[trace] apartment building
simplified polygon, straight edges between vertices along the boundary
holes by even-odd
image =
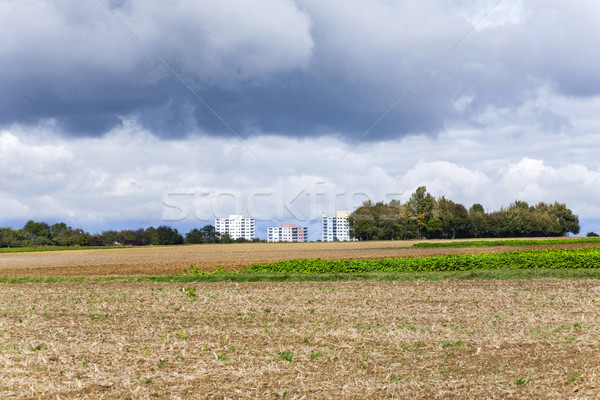
[[[281,227],[268,227],[267,236],[267,242],[303,242],[308,241],[308,227],[298,227],[293,224],[282,224]]]
[[[215,231],[220,235],[227,233],[233,239],[243,238],[249,240],[255,239],[255,220],[252,218],[245,218],[241,215],[229,215],[229,218],[215,218]]]
[[[327,216],[325,212],[322,213],[322,242],[331,242],[336,239],[342,241],[350,241],[349,228],[348,218],[350,214],[348,211],[336,211],[336,216]]]

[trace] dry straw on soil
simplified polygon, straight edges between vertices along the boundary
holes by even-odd
[[[150,283],[94,282],[79,284],[4,284],[0,286],[0,397],[71,398],[384,398],[595,398],[600,391],[600,286],[594,281],[472,281],[450,282],[219,283]]]

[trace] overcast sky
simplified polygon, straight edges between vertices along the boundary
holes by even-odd
[[[562,201],[580,217],[583,233],[600,228],[600,23],[599,1],[520,0],[408,0],[254,0],[189,1],[127,0],[0,0],[0,226],[20,227],[29,219],[66,223],[89,231],[169,225],[183,232],[214,222],[214,217],[242,213],[258,219],[258,236],[266,238],[266,227],[292,221],[309,227],[311,240],[320,238],[320,212],[356,208],[365,200],[406,200],[417,187],[425,185],[436,198],[443,195],[468,207],[478,201],[490,212],[519,199],[530,203]]]

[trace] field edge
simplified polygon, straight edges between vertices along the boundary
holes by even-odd
[[[227,272],[202,275],[198,274],[119,276],[84,275],[78,276],[0,276],[0,284],[18,284],[29,283],[34,284],[107,282],[111,281],[126,282],[141,282],[145,281],[167,283],[208,282],[315,282],[338,281],[444,281],[467,280],[542,280],[546,279],[567,280],[595,280],[600,279],[600,269],[565,268],[561,269],[515,269],[505,268],[503,269],[479,269],[464,271],[392,272],[340,273],[285,273],[265,272],[261,273]]]

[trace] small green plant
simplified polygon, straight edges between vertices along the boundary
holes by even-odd
[[[198,297],[195,291],[195,288],[187,288],[186,290],[188,299],[189,298],[196,298]]]
[[[575,373],[569,377],[569,381],[572,383],[575,382],[580,379],[581,375],[581,373]]]
[[[179,333],[178,333],[180,338],[183,340],[187,340],[188,336],[187,335],[184,331],[183,329],[184,328],[180,329]]]
[[[527,385],[527,384],[531,383],[531,380],[527,380],[522,378],[520,378],[515,381],[515,384],[519,386],[523,385]]]
[[[224,361],[228,361],[229,359],[228,355],[225,353],[223,353],[217,356],[218,361],[219,360]]]
[[[318,358],[321,354],[320,352],[311,352],[309,358],[312,360],[314,360]]]
[[[158,368],[162,368],[165,365],[166,361],[162,359],[161,359],[158,364],[158,366],[157,364]]]
[[[153,378],[148,378],[145,380],[145,384],[149,384],[153,382]]]
[[[288,350],[288,351],[283,352],[278,355],[278,358],[283,361],[293,362],[293,356],[294,358],[293,352],[292,352]]]
[[[44,344],[40,344],[36,346],[31,348],[31,351],[38,351],[42,350],[46,348],[46,345]]]

